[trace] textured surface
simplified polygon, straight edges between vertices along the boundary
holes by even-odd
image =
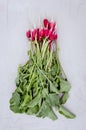
[[[46,129],[55,130],[59,129],[62,130],[74,130],[76,129],[81,130],[85,129],[86,125],[85,121],[86,115],[86,59],[86,0],[36,0],[38,1],[32,0],[0,0],[0,130],[36,130],[48,130]],[[16,77],[18,64],[22,64],[25,63],[28,58],[26,53],[29,47],[28,42],[25,36],[25,32],[29,27],[33,27],[33,23],[37,23],[38,26],[40,23],[40,19],[45,18],[43,17],[48,17],[52,18],[57,21],[58,25],[57,25],[59,37],[60,55],[60,59],[65,72],[68,78],[72,85],[70,93],[70,97],[67,103],[66,102],[66,107],[67,107],[77,115],[76,119],[72,120],[65,119],[65,118],[57,113],[57,114],[59,118],[58,120],[54,122],[46,118],[47,119],[41,119],[31,116],[16,114],[10,111],[9,106],[9,100],[13,91],[15,90],[15,84],[14,80]]]

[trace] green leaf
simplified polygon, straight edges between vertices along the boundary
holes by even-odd
[[[39,106],[37,104],[36,106],[29,108],[28,109],[26,113],[30,115],[35,114],[38,112],[39,108]]]
[[[57,88],[56,88],[52,82],[50,82],[50,89],[51,91],[57,93],[55,94],[59,94],[59,92]]]
[[[42,70],[37,66],[41,74],[48,80],[50,84],[50,88],[52,92],[54,92],[58,94],[59,92],[57,88],[56,89],[56,85],[55,87],[54,85],[46,75],[43,70]]]
[[[24,94],[24,99],[22,103],[21,102],[21,107],[22,109],[25,105],[26,107],[26,104],[30,102],[31,98],[30,94],[29,96],[27,92],[25,96]]]
[[[37,81],[34,85],[33,92],[33,97],[36,97],[38,94],[40,90],[40,88],[36,85],[38,85]]]
[[[16,90],[18,91],[16,92],[23,94],[23,92],[21,88],[19,86]]]
[[[39,111],[36,115],[38,117],[44,117],[42,118],[47,117],[51,119],[54,120],[58,119],[57,118],[57,117],[53,111],[52,109],[47,102],[43,102],[43,103]]]
[[[19,76],[18,76],[15,81],[16,82],[16,86],[19,86]]]
[[[62,106],[60,106],[58,110],[60,111],[58,112],[68,118],[71,118],[72,119],[76,117],[74,114]]]
[[[43,98],[44,96],[45,98],[48,94],[48,89],[46,88],[45,87],[42,91]]]
[[[26,88],[27,88],[27,92],[31,89],[31,85],[35,77],[36,76],[34,72],[31,71],[31,78],[29,82],[29,83]],[[34,70],[34,65],[33,68]]]
[[[10,109],[15,113],[21,113],[21,109],[20,111],[19,106],[14,105],[10,105]]]
[[[57,74],[58,70],[58,66],[55,64],[54,64],[51,69],[51,73],[53,77],[54,76]]]
[[[50,106],[58,106],[59,104],[59,98],[57,94],[49,94],[47,97],[47,102],[48,102]]]
[[[29,102],[28,107],[32,107],[36,106],[39,102],[41,98],[40,92],[34,99]]]
[[[70,85],[68,81],[62,80],[60,82],[60,92],[68,92],[70,89]]]
[[[10,100],[10,104],[15,105],[19,105],[20,101],[20,96],[16,90],[12,95],[12,98]]]
[[[62,97],[60,99],[60,103],[62,104],[66,103],[67,100],[69,96],[70,95],[66,92],[67,93],[64,93]]]
[[[17,92],[16,90],[12,95],[12,98],[10,100],[10,108],[13,112],[18,113],[20,113],[19,105],[20,103],[20,96]]]

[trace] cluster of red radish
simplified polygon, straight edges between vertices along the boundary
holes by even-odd
[[[56,28],[56,23],[55,22],[51,22],[47,19],[44,19],[43,22],[43,28],[37,28],[31,31],[32,30],[28,30],[26,33],[27,38],[32,41],[38,40],[36,41],[41,42],[45,37],[48,41],[49,39],[49,43],[53,43],[51,42],[57,40],[58,37],[56,33],[56,29],[55,26]]]

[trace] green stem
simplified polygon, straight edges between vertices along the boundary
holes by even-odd
[[[46,73],[45,75],[41,69],[40,71],[40,69],[36,63],[35,63],[37,67],[43,76],[49,81],[51,90],[57,93],[58,95],[59,93],[59,91],[57,89],[50,80],[46,75]]]
[[[49,58],[47,62],[47,64],[45,70],[47,70],[47,68],[51,66],[52,61],[52,57],[53,51],[51,50],[49,54],[50,54]]]
[[[27,87],[27,93],[29,89],[32,81],[34,77],[34,72],[33,74],[34,67],[35,66],[33,66],[30,76],[31,77],[30,82],[28,86]],[[31,76],[31,75],[32,75],[33,76]]]

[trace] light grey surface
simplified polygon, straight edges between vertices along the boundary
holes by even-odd
[[[77,130],[82,130],[86,129],[86,73],[86,0],[0,0],[0,130],[49,130],[74,130],[79,129]],[[68,78],[72,85],[70,93],[70,97],[67,103],[66,102],[66,107],[70,109],[72,111],[77,115],[76,119],[72,120],[65,119],[65,118],[57,113],[59,119],[54,122],[46,118],[47,119],[40,119],[32,116],[28,116],[24,114],[20,115],[21,114],[15,114],[9,110],[9,100],[13,91],[15,90],[15,84],[14,80],[16,77],[18,64],[22,64],[26,62],[28,58],[27,53],[28,48],[29,50],[29,45],[27,40],[25,36],[25,32],[28,28],[32,28],[34,23],[34,26],[39,25],[41,20],[46,17],[48,17],[57,21],[57,26],[59,38],[58,43],[59,43],[60,51],[60,59],[63,67]]]

